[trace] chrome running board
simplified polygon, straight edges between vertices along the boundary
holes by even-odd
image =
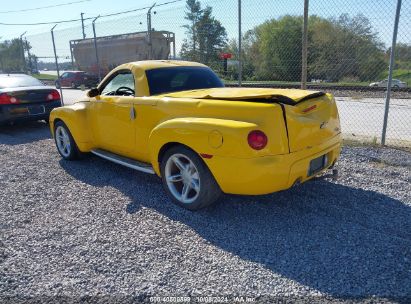
[[[151,165],[128,158],[100,149],[95,149],[90,152],[102,158],[113,162],[127,167],[132,169],[151,174],[155,174],[155,173]]]

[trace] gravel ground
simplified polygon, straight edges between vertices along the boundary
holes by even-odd
[[[157,177],[136,172],[93,156],[77,162],[62,161],[57,153],[46,125],[41,122],[0,128],[0,302],[16,302],[19,297],[32,297],[40,301],[58,296],[73,300],[96,299],[135,301],[150,295],[165,296],[187,295],[220,296],[243,295],[269,301],[278,298],[338,301],[403,302],[411,301],[411,154],[396,149],[361,147],[344,147],[339,165],[340,179],[336,182],[326,179],[318,179],[284,192],[259,197],[225,196],[213,207],[194,213],[178,208],[169,202]]]

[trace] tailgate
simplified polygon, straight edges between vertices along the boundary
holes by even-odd
[[[340,126],[338,112],[335,100],[330,93],[325,95],[304,100],[294,105],[288,105],[284,104],[283,107],[285,113],[288,131],[289,143],[290,152],[294,152],[315,146],[325,142],[340,133]]]

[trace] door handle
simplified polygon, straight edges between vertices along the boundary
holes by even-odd
[[[134,120],[136,117],[136,113],[134,107],[131,107],[130,112],[130,120]]]

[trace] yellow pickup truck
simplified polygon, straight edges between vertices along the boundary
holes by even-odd
[[[179,61],[140,61],[120,65],[108,74],[98,86],[88,92],[88,97],[72,105],[54,109],[50,116],[50,126],[58,151],[64,159],[71,160],[78,158],[82,153],[90,152],[103,158],[131,168],[161,177],[165,190],[176,204],[191,210],[200,209],[216,201],[221,193],[252,195],[265,194],[289,188],[294,185],[305,181],[333,166],[339,157],[341,145],[339,116],[333,96],[322,92],[290,89],[250,88],[225,88],[222,82],[210,68],[199,63]]]

